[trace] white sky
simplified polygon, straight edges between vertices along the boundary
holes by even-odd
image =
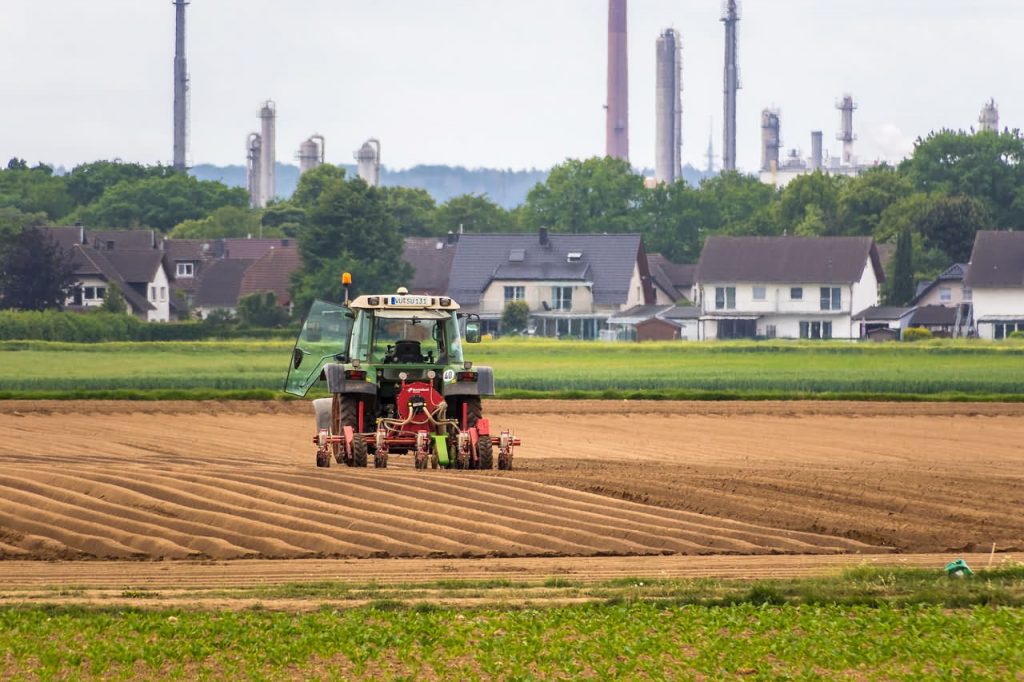
[[[393,169],[431,163],[504,168],[546,168],[567,158],[604,154],[607,0],[194,0],[188,9],[188,63],[191,76],[191,163],[243,164],[246,133],[258,128],[257,111],[263,99],[274,98],[278,107],[277,156],[292,163],[299,143],[315,131],[326,136],[328,162],[349,164],[352,152],[367,136],[381,138],[383,163]],[[740,24],[739,165],[749,171],[759,166],[760,111],[769,105],[781,108],[783,143],[807,152],[812,128],[824,130],[827,150],[838,152],[836,99],[850,91],[860,105],[855,117],[859,158],[898,160],[910,150],[915,137],[943,127],[966,128],[975,124],[982,105],[991,96],[999,104],[1002,126],[1018,127],[1024,114],[1024,94],[1016,69],[1024,63],[1024,1],[1013,0],[745,0]],[[171,162],[174,10],[171,0],[0,0],[0,156],[65,165],[111,157],[147,163]],[[634,166],[654,167],[654,43],[661,28],[680,29],[684,45],[684,160],[702,168],[713,118],[716,156],[721,154],[723,32],[720,0],[629,0],[630,150]]]

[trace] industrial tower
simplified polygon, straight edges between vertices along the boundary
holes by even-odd
[[[762,148],[761,171],[768,172],[776,172],[779,167],[779,151],[781,146],[780,125],[780,115],[778,110],[765,108],[762,112]]]
[[[984,105],[979,118],[980,130],[999,133],[999,114],[997,106],[993,98]]]
[[[306,172],[315,168],[324,163],[325,157],[325,141],[323,136],[319,134],[315,134],[300,144],[299,151],[297,155],[300,176]]]
[[[846,94],[841,100],[836,103],[836,107],[841,113],[840,132],[836,134],[837,139],[843,142],[842,161],[842,165],[847,166],[854,166],[853,143],[857,138],[853,131],[853,113],[857,107],[853,99],[852,95]]]
[[[250,133],[247,140],[247,185],[249,192],[251,205],[255,208],[264,208],[270,200],[276,196],[275,170],[276,162],[276,106],[272,100],[266,100],[260,111],[261,133]]]
[[[606,110],[606,156],[628,160],[629,156],[628,125],[628,76],[627,53],[627,0],[609,0],[607,97]]]
[[[381,148],[380,141],[375,138],[370,138],[354,153],[354,157],[357,162],[357,174],[361,178],[371,187],[375,187],[379,186],[380,178],[380,162]]]
[[[186,170],[188,94],[188,77],[185,50],[186,23],[185,10],[189,2],[185,0],[174,0],[176,18],[175,33],[174,80],[173,109],[173,168],[178,171]]]
[[[736,169],[736,97],[737,91],[740,87],[737,58],[737,24],[739,20],[738,0],[726,0],[724,14],[721,20],[725,26],[724,94],[724,121],[723,134],[724,138],[723,159],[723,171],[732,171]]]
[[[658,38],[656,44],[656,141],[655,178],[658,182],[670,184],[681,178],[682,118],[682,43],[678,32],[672,29],[666,29]]]

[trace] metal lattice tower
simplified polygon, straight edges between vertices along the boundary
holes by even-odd
[[[725,27],[724,93],[723,162],[723,171],[732,171],[736,169],[736,99],[737,91],[740,87],[737,57],[737,26],[739,18],[738,0],[726,0],[722,20]]]
[[[173,168],[182,172],[186,169],[188,114],[188,78],[185,49],[186,23],[185,8],[190,3],[186,0],[174,0],[176,20],[175,38],[174,73],[173,119]]]

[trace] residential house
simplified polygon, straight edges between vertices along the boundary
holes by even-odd
[[[162,260],[162,253],[154,247],[156,240],[155,233],[149,230],[127,231],[87,231],[80,225],[41,228],[70,255],[76,282],[65,305],[71,310],[101,307],[114,284],[122,291],[129,313],[152,322],[165,322],[170,320],[169,299],[169,279]]]
[[[1019,330],[1024,330],[1024,232],[1002,231],[978,231],[976,237],[966,278],[965,285],[970,288],[974,322],[979,337],[989,339],[1002,339]]]
[[[292,273],[297,270],[301,265],[297,247],[293,246],[273,247],[246,269],[242,277],[238,293],[239,299],[248,295],[269,292],[275,293],[277,305],[291,312],[292,302],[290,290]]]
[[[916,310],[916,307],[882,306],[872,306],[854,315],[853,322],[859,325],[860,337],[876,341],[902,340],[902,331],[911,325],[911,320]]]
[[[694,276],[696,272],[696,264],[679,264],[671,262],[661,254],[648,254],[648,267],[655,287],[656,303],[673,303],[683,300],[690,301],[694,300]]]
[[[222,311],[232,315],[236,314],[244,277],[248,268],[257,261],[247,259],[219,259],[206,264],[203,277],[199,280],[193,299],[192,316],[204,319],[215,311]]]
[[[407,287],[412,294],[436,294],[448,291],[448,283],[459,235],[450,232],[446,237],[409,237],[404,240],[403,253],[403,261],[413,268],[413,276]]]
[[[874,241],[867,237],[730,237],[712,236],[706,240],[697,268],[696,278],[697,304],[700,310],[699,339],[716,339],[767,337],[824,339],[833,338],[855,339],[860,337],[860,328],[853,321],[853,314],[879,304],[878,286],[885,278]]]
[[[952,307],[941,305],[925,305],[915,308],[910,321],[909,327],[928,329],[935,337],[951,337],[955,335],[960,321],[958,314],[958,307]]]
[[[973,336],[975,332],[972,323],[973,316],[972,305],[972,292],[964,283],[970,267],[965,263],[954,263],[932,281],[919,283],[917,291],[911,302],[912,306],[922,307],[943,306],[953,311],[952,316],[952,327],[948,331],[950,336]],[[946,320],[951,314],[940,311],[923,312],[931,321],[936,322],[933,326],[949,326],[937,324],[939,319]],[[916,322],[913,326],[919,326]]]
[[[640,234],[552,234],[542,227],[536,234],[461,234],[455,246],[446,292],[461,304],[466,312],[478,314],[485,329],[497,331],[504,308],[511,301],[524,301],[528,304],[531,328],[540,335],[596,339],[613,314],[637,305],[654,303],[655,294]]]

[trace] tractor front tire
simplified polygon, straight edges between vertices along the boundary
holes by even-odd
[[[493,457],[493,441],[489,435],[483,435],[479,437],[477,444],[477,468],[483,470],[488,470],[493,469],[494,464]]]
[[[352,448],[352,466],[365,468],[367,467],[368,459],[367,445],[365,440],[361,435],[357,434],[353,437]]]

